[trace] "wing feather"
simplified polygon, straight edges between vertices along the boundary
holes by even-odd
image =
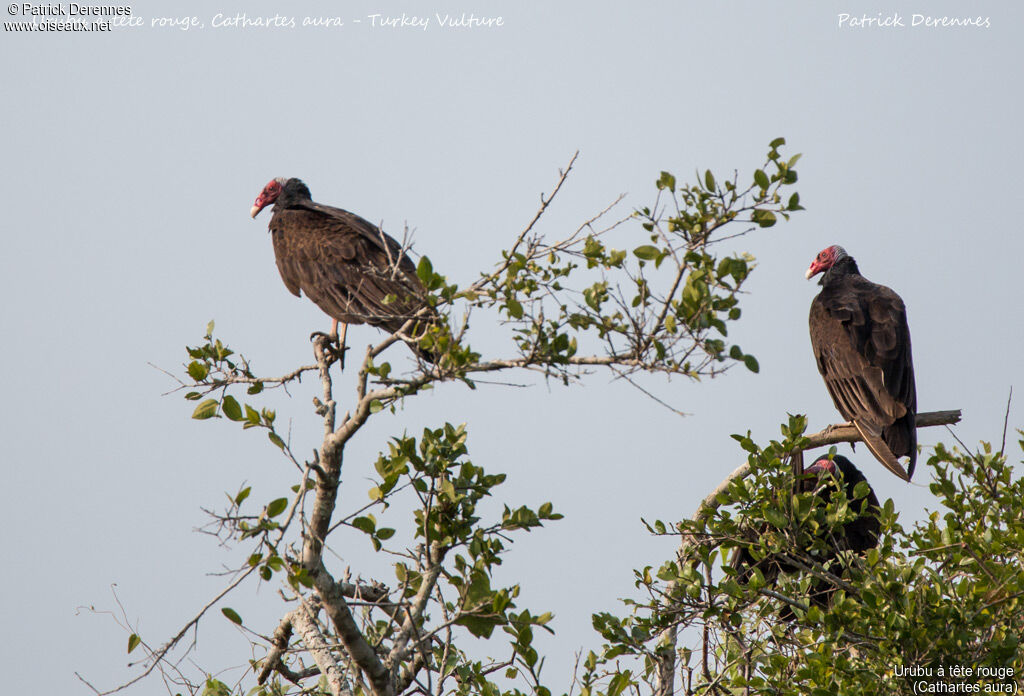
[[[301,291],[327,314],[341,322],[352,324],[365,323],[392,331],[397,330],[423,307],[425,292],[416,274],[414,265],[397,242],[361,218],[342,210],[313,204],[276,211],[271,221],[277,265],[286,286],[296,295]]]

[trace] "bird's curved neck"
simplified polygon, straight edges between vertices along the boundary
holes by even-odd
[[[275,207],[286,208],[312,201],[310,192],[308,188],[305,184],[298,180],[292,179],[285,184],[276,202]]]
[[[849,275],[860,275],[859,269],[855,260],[849,256],[845,256],[837,261],[835,264],[824,273],[819,283],[822,286],[827,286]]]

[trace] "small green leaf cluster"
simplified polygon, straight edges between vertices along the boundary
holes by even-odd
[[[536,508],[504,506],[500,521],[486,523],[478,513],[478,504],[506,480],[505,474],[491,475],[468,459],[466,426],[447,423],[442,428],[424,429],[419,438],[408,436],[394,438],[374,464],[379,477],[367,494],[386,509],[395,504],[400,491],[410,490],[417,504],[413,511],[413,536],[420,541],[419,551],[394,564],[400,596],[409,602],[420,593],[430,568],[443,563],[439,581],[443,590],[433,599],[438,611],[453,625],[463,627],[473,636],[489,639],[498,627],[510,637],[513,654],[508,670],[539,685],[540,659],[533,645],[534,629],[549,630],[550,612],[538,615],[515,607],[520,586],[494,587],[493,573],[515,531],[529,531],[561,517],[548,502]],[[458,693],[503,694],[482,664],[472,661],[452,643],[436,646],[434,654],[440,678],[458,677]],[[379,526],[376,517],[365,513],[348,524],[369,536],[376,550],[381,550],[395,530]],[[390,621],[377,621],[367,635],[379,643],[393,638],[395,627]]]
[[[741,219],[761,227],[770,227],[775,225],[779,217],[789,220],[789,213],[805,209],[799,204],[799,194],[794,192],[783,202],[782,188],[797,183],[798,177],[795,166],[802,155],[798,154],[788,158],[783,157],[779,150],[785,143],[785,139],[780,137],[771,141],[764,165],[754,171],[751,183],[742,186],[737,178],[718,180],[709,169],[698,180],[698,184],[677,186],[676,176],[664,171],[656,182],[657,189],[674,194],[676,212],[670,215],[667,221],[669,231],[680,234],[687,240],[700,240],[725,223]],[[651,211],[645,211],[649,218]]]
[[[221,339],[214,339],[213,332],[216,323],[212,319],[207,325],[204,337],[205,343],[198,346],[187,346],[186,350],[192,361],[186,365],[186,372],[194,380],[196,385],[214,385],[239,379],[250,379],[249,394],[259,394],[263,388],[262,383],[256,380],[244,358],[231,359],[235,352],[222,343]],[[203,394],[199,392],[188,392],[185,398],[191,400],[198,400]]]
[[[447,322],[436,321],[425,326],[414,327],[414,335],[420,336],[419,347],[426,352],[443,357],[438,361],[447,369],[456,372],[478,361],[481,357],[469,345],[456,339]],[[436,310],[445,306],[450,306],[458,299],[463,297],[457,284],[448,282],[447,277],[435,271],[429,257],[422,256],[417,267],[417,274],[428,293],[427,302]]]
[[[211,676],[205,681],[204,687],[202,692],[202,696],[232,696],[233,692],[232,688],[223,682]]]
[[[381,543],[391,538],[395,533],[395,529],[387,527],[378,527],[376,517],[371,513],[367,513],[356,517],[348,524],[352,527],[367,534],[373,546],[374,550],[380,551],[384,545]]]
[[[664,171],[656,183],[660,195],[654,205],[637,211],[640,229],[613,224],[603,230],[590,223],[563,241],[547,244],[541,236],[521,237],[503,256],[497,272],[486,274],[472,289],[461,293],[442,283],[451,297],[466,298],[472,307],[494,307],[511,327],[518,352],[528,361],[568,381],[569,369],[585,346],[587,352],[603,352],[610,361],[631,371],[641,369],[679,373],[694,377],[722,370],[715,364],[740,362],[755,373],[759,368],[756,358],[725,342],[728,322],[740,319],[739,294],[755,264],[749,254],[721,254],[712,246],[727,238],[722,228],[735,223],[767,228],[802,208],[795,193],[784,203],[781,191],[796,183],[798,155],[786,159],[779,153],[784,139],[773,140],[765,164],[756,170],[751,185],[740,187],[736,179],[719,182],[709,170],[696,185],[680,184],[674,175]],[[433,272],[429,265],[421,275],[430,280]]]
[[[230,358],[236,353],[213,336],[214,322],[210,321],[207,326],[204,344],[185,348],[192,360],[186,367],[187,374],[194,380],[193,389],[185,394],[185,399],[195,401],[213,392],[220,392],[220,398],[208,398],[200,402],[193,411],[192,418],[198,420],[224,417],[231,421],[242,423],[243,429],[262,428],[267,431],[268,439],[283,451],[287,451],[287,445],[276,431],[274,425],[276,414],[274,410],[242,404],[232,395],[227,393],[228,387],[238,384],[245,385],[247,394],[254,395],[263,392],[264,382],[254,375],[243,358],[237,363]]]

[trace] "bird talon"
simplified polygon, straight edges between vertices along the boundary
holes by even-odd
[[[348,349],[348,345],[329,345],[327,349],[335,360],[337,360],[341,369],[343,370],[345,365],[345,354]]]
[[[320,344],[325,353],[329,355],[332,360],[338,361],[343,370],[344,366],[344,361],[345,353],[348,349],[348,345],[341,345],[339,341],[339,336],[335,333],[328,334],[327,332],[316,331],[310,334],[310,341]]]

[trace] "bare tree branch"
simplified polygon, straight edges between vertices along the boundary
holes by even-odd
[[[579,151],[576,151],[565,169],[559,171],[559,178],[554,188],[547,198],[541,193],[541,204],[533,218],[520,233],[508,251],[504,261],[498,268],[472,285],[470,290],[476,292],[498,277],[507,269],[519,247],[546,211],[548,207],[557,195],[572,169],[575,162],[579,155]]]
[[[320,671],[324,675],[333,696],[351,696],[352,692],[342,668],[338,663],[320,630],[315,619],[315,610],[304,601],[302,605],[292,613],[291,622],[302,638],[303,642]]]
[[[367,641],[359,626],[353,617],[344,595],[326,569],[322,565],[315,575],[315,587],[325,609],[333,624],[338,636],[352,660],[369,679],[375,696],[394,696],[394,688],[388,671],[372,647]]]
[[[440,544],[436,541],[431,543],[429,548],[424,555],[427,559],[427,567],[419,589],[416,594],[400,630],[400,634],[386,660],[392,671],[397,672],[398,667],[407,659],[406,647],[413,636],[417,633],[420,621],[430,596],[433,592],[442,569],[442,564],[444,553]]]
[[[287,649],[293,628],[292,619],[295,612],[289,612],[281,621],[272,638],[270,650],[263,661],[263,665],[258,675],[257,683],[261,685],[265,683],[271,672],[278,668],[282,656]]]

